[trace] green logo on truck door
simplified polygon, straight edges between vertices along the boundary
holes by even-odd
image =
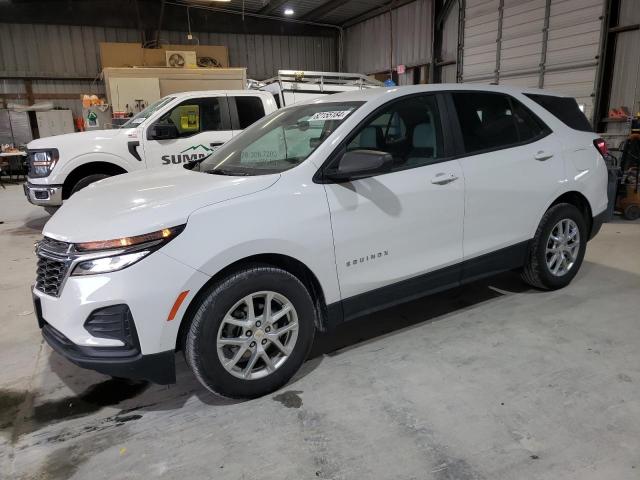
[[[175,164],[179,164],[187,162],[207,159],[215,150],[215,149],[207,147],[201,144],[189,147],[176,155],[162,155],[162,161],[164,165]]]

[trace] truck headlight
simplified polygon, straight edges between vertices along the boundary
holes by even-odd
[[[57,149],[38,149],[36,150],[29,150],[28,155],[29,177],[34,178],[40,178],[47,177],[51,172],[59,159],[59,153]]]
[[[134,264],[172,240],[184,229],[184,225],[176,227],[168,228],[142,235],[109,240],[79,243],[74,245],[77,256],[71,275],[75,276],[108,273],[124,269]]]

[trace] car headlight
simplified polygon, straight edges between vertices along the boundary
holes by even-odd
[[[88,275],[113,272],[116,271],[121,270],[135,263],[143,258],[151,252],[150,250],[142,250],[142,251],[121,255],[98,258],[81,262],[77,264],[73,272],[73,276],[82,275]]]
[[[40,178],[47,177],[51,172],[59,159],[59,153],[57,149],[39,149],[35,150],[29,150],[28,153],[29,159],[28,163],[29,167],[29,177],[34,178]]]
[[[71,276],[89,275],[113,272],[126,268],[136,263],[154,251],[160,248],[178,235],[184,229],[184,225],[176,227],[168,228],[142,235],[109,240],[79,243],[74,245],[77,256]]]

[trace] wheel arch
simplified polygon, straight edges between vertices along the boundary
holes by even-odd
[[[184,339],[201,299],[208,288],[213,284],[231,273],[251,264],[264,264],[282,269],[290,273],[300,280],[310,292],[316,308],[316,328],[321,331],[327,331],[328,317],[327,307],[323,290],[318,278],[309,267],[299,260],[288,255],[273,253],[264,253],[249,256],[235,261],[220,270],[205,283],[192,298],[182,317],[177,336],[175,350],[182,350]]]
[[[574,190],[563,193],[559,196],[549,205],[545,211],[554,206],[561,203],[567,203],[573,205],[580,210],[584,217],[589,235],[590,236],[593,225],[593,215],[591,206],[589,201],[584,194]]]
[[[89,175],[98,174],[102,174],[117,175],[127,173],[127,170],[117,164],[105,161],[94,161],[77,166],[67,175],[63,184],[63,199],[68,199],[74,186],[79,180]]]

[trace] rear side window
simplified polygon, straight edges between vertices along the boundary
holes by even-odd
[[[265,116],[264,106],[262,101],[259,97],[247,96],[237,96],[235,98],[240,128],[244,129],[254,123],[261,118]]]
[[[521,142],[533,141],[552,132],[540,119],[521,103],[513,98],[509,98],[513,109],[513,114],[519,136],[520,143]]]
[[[452,95],[459,120],[466,153],[472,153],[507,148],[515,145],[533,141],[544,136],[549,133],[548,127],[523,105],[519,102],[507,95],[487,92],[453,92]]]
[[[529,94],[524,94],[528,97],[540,105],[566,125],[576,130],[587,132],[593,132],[593,128],[584,114],[579,108],[578,104],[574,98],[550,96],[551,95]]]

